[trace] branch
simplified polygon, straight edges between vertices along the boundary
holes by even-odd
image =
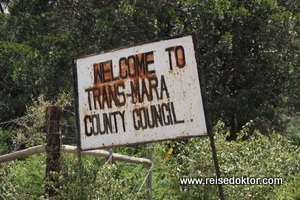
[[[35,154],[40,153],[46,152],[45,149],[45,145],[40,145],[38,146],[30,147],[30,148],[23,150],[19,151],[9,154],[7,154],[0,156],[0,163],[9,161],[13,160],[27,157]]]
[[[46,152],[45,147],[47,145],[38,145],[40,146],[35,146],[24,150],[18,151],[13,153],[0,156],[0,163],[11,161],[17,159],[24,158],[38,153],[42,153]],[[84,155],[100,156],[101,157],[109,158],[111,154],[107,151],[101,150],[97,150],[81,151],[81,152],[76,148],[78,147],[67,145],[63,145],[63,147],[62,151],[65,153],[69,153],[76,154],[80,153]],[[151,166],[152,163],[151,160],[144,158],[140,158],[114,153],[112,155],[112,159],[125,162],[139,164],[143,164],[147,166]]]

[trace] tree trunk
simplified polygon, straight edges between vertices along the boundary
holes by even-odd
[[[237,136],[238,128],[238,123],[236,115],[236,113],[233,113],[231,121],[231,130],[230,135],[227,139],[227,140],[232,141],[232,140],[236,140]]]

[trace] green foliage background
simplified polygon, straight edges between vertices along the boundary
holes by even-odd
[[[294,0],[177,0],[155,0],[93,1],[55,0],[51,1],[37,0],[3,0],[9,7],[9,14],[0,13],[0,155],[45,143],[44,108],[49,105],[56,105],[64,107],[65,111],[62,118],[63,144],[76,145],[73,99],[72,58],[128,45],[197,30],[202,67],[204,72],[216,143],[222,176],[227,177],[282,177],[284,185],[225,185],[224,190],[226,199],[300,199],[300,175],[299,159],[300,131],[299,117],[300,59],[300,0]],[[58,176],[61,186],[58,199],[144,199],[147,192],[143,182],[148,172],[144,166],[114,161],[108,165],[103,158],[85,156],[65,155],[62,158],[62,171]],[[216,185],[180,185],[179,177],[215,177],[209,138],[198,138],[185,141],[155,143],[153,148],[154,154],[154,162],[153,199],[218,199],[218,192]],[[40,154],[25,159],[0,164],[0,199],[43,199],[45,179],[45,154]],[[114,152],[145,158],[147,148],[141,145],[137,146],[115,148]]]

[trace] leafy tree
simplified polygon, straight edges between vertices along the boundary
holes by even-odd
[[[0,41],[0,82],[0,116],[1,121],[10,120],[8,119],[19,117],[23,115],[26,109],[26,103],[30,102],[41,92],[40,87],[41,79],[39,75],[41,71],[40,61],[40,57],[39,52],[35,49],[27,45],[3,41]]]
[[[297,106],[299,76],[299,0],[295,1],[283,0],[278,1],[268,0],[238,1],[225,0],[219,1],[196,1],[192,0],[172,2],[167,0],[135,1],[57,1],[27,0],[25,1],[11,1],[9,5],[11,14],[3,20],[6,28],[4,40],[19,43],[25,43],[38,51],[40,55],[43,68],[41,79],[41,93],[45,93],[47,98],[52,98],[61,92],[71,90],[72,84],[72,57],[97,52],[122,46],[194,30],[198,30],[198,38],[201,56],[201,61],[205,74],[213,119],[215,123],[221,118],[231,129],[230,139],[235,139],[237,133],[248,120],[254,120],[257,128],[266,133],[274,129],[282,131],[284,125],[280,116],[282,112],[294,111]]]
[[[237,133],[246,122],[254,120],[256,127],[264,133],[268,133],[274,129],[281,131],[284,129],[280,114],[282,110],[289,111],[293,110],[298,101],[295,101],[294,95],[299,94],[298,88],[299,76],[299,68],[297,63],[299,59],[299,12],[296,11],[298,6],[294,9],[292,9],[294,2],[282,0],[280,4],[275,1],[263,0],[258,0],[254,1],[220,1],[214,2],[200,1],[191,7],[188,7],[188,15],[185,20],[189,18],[193,19],[189,26],[195,27],[199,34],[199,42],[202,58],[202,64],[205,73],[213,118],[214,123],[217,119],[222,119],[231,129],[230,139],[235,139]]]

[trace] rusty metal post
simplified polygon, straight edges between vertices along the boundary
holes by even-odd
[[[58,177],[57,176],[60,171],[60,162],[59,160],[61,155],[62,149],[62,142],[60,122],[61,115],[62,111],[62,107],[56,106],[50,106],[46,107],[46,147],[45,147],[47,155],[46,162],[46,175],[47,181],[45,191],[49,198],[50,197],[57,196],[58,194],[57,190],[59,189],[59,184],[57,179]]]

